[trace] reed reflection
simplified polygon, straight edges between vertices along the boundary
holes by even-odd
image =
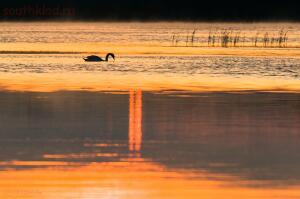
[[[139,153],[141,149],[142,139],[142,91],[140,90],[130,90],[129,93],[129,150],[133,152]]]

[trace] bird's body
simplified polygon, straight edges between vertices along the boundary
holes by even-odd
[[[95,55],[90,55],[92,56],[88,56],[82,59],[86,60],[84,61],[103,61],[103,59],[102,58]]]
[[[109,53],[107,54],[105,59],[103,59],[100,57],[95,55],[91,55],[84,58],[83,59],[88,62],[101,62],[105,61],[107,62],[109,57],[111,56],[114,60],[115,59],[115,55],[113,53]]]

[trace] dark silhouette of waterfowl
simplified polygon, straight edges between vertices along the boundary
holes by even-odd
[[[115,61],[115,55],[112,53],[108,53],[105,58],[106,59],[102,59],[101,57],[94,55],[88,56],[84,58],[83,59],[88,62],[105,62],[103,61],[107,62],[109,57],[111,56]]]

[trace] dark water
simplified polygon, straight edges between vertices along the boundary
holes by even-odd
[[[0,194],[1,198],[18,198],[18,189],[22,190],[24,198],[53,198],[53,191],[61,198],[80,198],[86,195],[74,188],[62,189],[71,183],[82,186],[100,188],[104,186],[105,190],[91,190],[85,198],[109,198],[109,194],[117,198],[124,198],[131,196],[164,198],[166,193],[160,192],[165,186],[157,187],[147,185],[159,182],[168,186],[175,181],[185,182],[177,192],[174,184],[169,190],[177,194],[175,198],[183,198],[188,193],[191,198],[219,196],[223,198],[242,197],[249,198],[254,197],[273,198],[275,193],[278,198],[292,198],[300,194],[297,188],[300,184],[300,95],[291,93],[228,93],[144,92],[140,90],[134,90],[127,92],[106,93],[102,92],[75,92],[67,91],[47,93],[23,92],[0,92],[0,170],[1,183]],[[57,181],[44,176],[43,172],[64,171],[72,172],[82,168],[89,168],[80,172],[82,174],[103,169],[103,174],[107,170],[114,172],[130,170],[134,177],[130,176],[108,176],[105,181],[114,180],[121,182],[130,179],[129,188],[120,184],[103,184],[103,179],[98,172],[95,180],[92,174],[76,179],[63,178]],[[46,179],[40,187],[39,183],[23,188],[17,185],[29,183],[32,178],[23,174],[29,171],[40,172],[33,177],[36,181]],[[128,194],[111,192],[113,188],[119,189],[134,190]],[[146,165],[160,165],[158,169]],[[149,172],[154,174],[143,179]],[[221,183],[222,185],[209,185],[212,183]],[[89,166],[98,165],[96,170]],[[180,177],[172,175],[179,172]],[[113,164],[122,164],[120,168]],[[138,184],[130,184],[138,180]],[[201,186],[196,183],[202,182]]]

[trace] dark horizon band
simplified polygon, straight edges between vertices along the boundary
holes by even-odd
[[[183,1],[159,0],[121,0],[99,1],[93,0],[81,1],[59,0],[47,1],[33,0],[25,2],[23,1],[12,0],[12,1],[0,3],[0,20],[31,20],[54,19],[83,20],[110,20],[115,21],[138,20],[145,21],[166,20],[175,21],[173,20],[204,21],[253,21],[300,21],[300,7],[295,3],[285,3],[250,1],[244,1],[238,2],[229,0],[220,2],[210,1],[205,1],[187,0]]]

